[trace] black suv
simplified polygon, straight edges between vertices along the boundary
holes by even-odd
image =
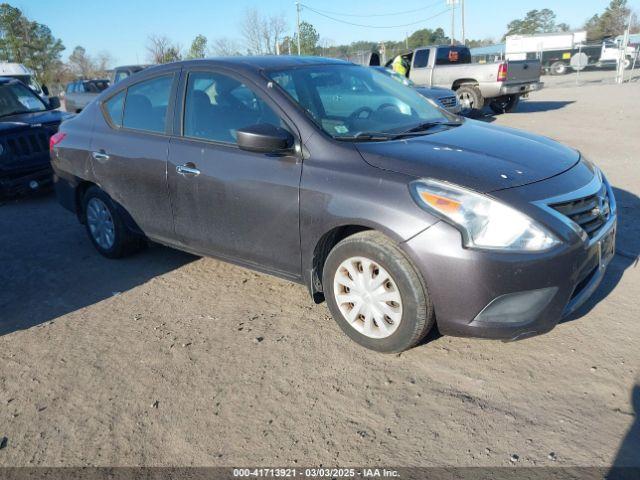
[[[48,104],[17,79],[0,77],[0,197],[12,196],[34,190],[38,190],[51,184],[52,172],[48,153],[50,137],[57,131],[61,121],[72,115],[55,110],[60,105],[58,97],[51,97]]]

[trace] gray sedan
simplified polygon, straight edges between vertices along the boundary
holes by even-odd
[[[50,143],[58,200],[84,223],[89,238],[99,253],[113,259],[135,252],[148,239],[196,254],[212,256],[303,284],[317,303],[325,300],[339,327],[356,342],[377,351],[398,352],[416,345],[436,324],[443,334],[509,339],[518,339],[549,331],[564,317],[575,311],[597,288],[615,251],[616,201],[604,174],[580,153],[550,139],[456,116],[425,101],[415,90],[376,71],[341,61],[309,57],[274,56],[185,61],[145,69],[108,89],[78,115],[64,122]]]

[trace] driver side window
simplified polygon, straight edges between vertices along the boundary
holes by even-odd
[[[283,123],[279,117],[259,96],[243,83],[229,76],[211,72],[195,72],[188,75],[183,122],[183,133],[185,137],[189,137],[234,144],[236,143],[236,133],[238,129],[258,124],[270,124],[283,127]]]

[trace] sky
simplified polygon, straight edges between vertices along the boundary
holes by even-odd
[[[294,32],[296,17],[295,0],[82,0],[9,0],[10,4],[21,9],[27,17],[49,26],[56,37],[61,39],[66,48],[62,55],[65,60],[76,45],[82,45],[90,55],[108,51],[116,65],[148,62],[145,45],[150,34],[164,35],[179,43],[186,49],[197,34],[202,34],[211,39],[222,37],[241,40],[239,24],[246,9],[254,7],[264,15],[285,14],[290,33]],[[370,26],[362,27],[336,22],[302,7],[301,20],[312,23],[322,38],[333,44],[343,44],[358,40],[400,40],[416,29],[442,27],[449,36],[451,29],[451,16],[447,9],[446,0],[406,0],[399,2],[384,0],[302,0],[309,8],[338,13],[327,15],[350,22]],[[557,23],[564,22],[578,29],[593,13],[601,13],[610,0],[465,0],[466,37],[476,39],[501,38],[509,21],[522,17],[531,9],[551,8],[557,15]],[[640,0],[630,0],[629,4],[635,11],[640,11]],[[372,26],[389,26],[404,25],[418,21],[415,25],[391,28],[372,28]],[[457,37],[461,36],[459,11],[456,23]],[[376,15],[364,18],[351,15]]]

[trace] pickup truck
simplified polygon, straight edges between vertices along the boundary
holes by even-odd
[[[99,79],[95,80],[80,80],[67,84],[65,92],[65,111],[73,113],[78,113],[87,106],[86,105],[99,95],[103,91],[109,87],[109,80],[105,79]]]
[[[418,48],[402,54],[408,68],[407,77],[419,87],[440,87],[452,89],[456,92],[462,108],[462,114],[473,115],[477,113],[487,104],[496,113],[512,112],[518,104],[520,97],[542,88],[543,84],[540,80],[541,66],[538,60],[505,61],[491,64],[472,64],[470,50],[463,46],[439,45]],[[380,56],[374,52],[370,58],[369,66],[377,66],[381,65]],[[393,58],[386,63],[387,68],[392,66]]]

